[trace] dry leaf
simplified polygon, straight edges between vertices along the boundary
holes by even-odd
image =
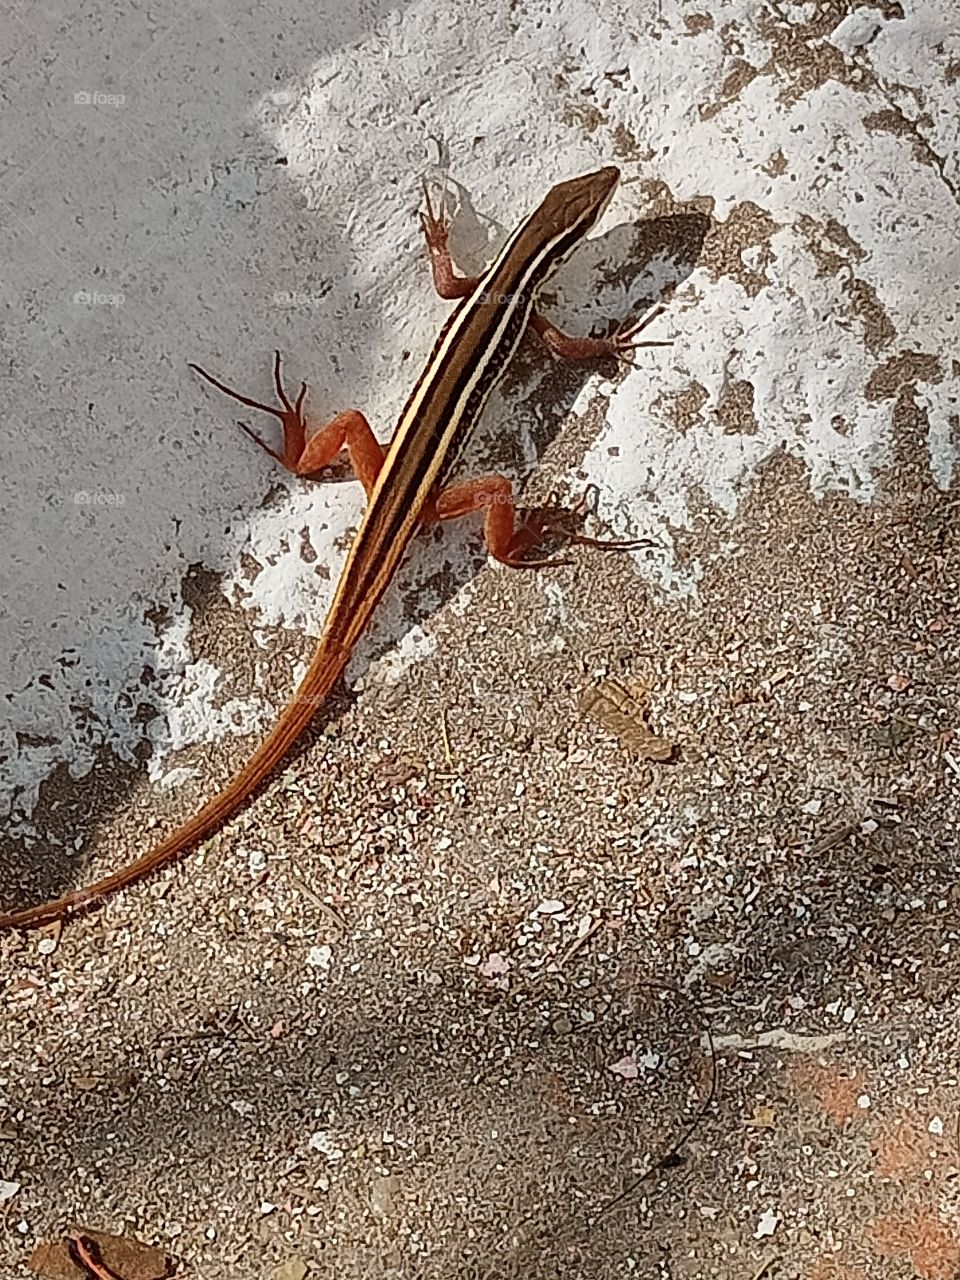
[[[396,1175],[388,1175],[374,1178],[371,1184],[370,1193],[371,1209],[374,1215],[382,1220],[388,1218],[392,1213],[396,1196],[400,1186],[400,1182]]]
[[[736,975],[728,972],[717,972],[708,970],[704,975],[705,983],[711,988],[724,991],[729,991],[735,986],[736,980]]]
[[[305,1280],[309,1272],[308,1264],[301,1257],[292,1257],[277,1266],[271,1274],[271,1280]]]
[[[131,1237],[113,1235],[74,1225],[68,1234],[78,1235],[93,1245],[92,1251],[105,1268],[124,1280],[164,1280],[174,1274],[172,1264],[162,1250],[145,1244]],[[63,1238],[42,1243],[33,1252],[28,1263],[31,1271],[47,1280],[90,1280],[90,1271],[74,1260],[70,1240]]]
[[[44,986],[43,982],[31,978],[15,979],[6,989],[7,998],[17,998],[21,996],[35,996]]]
[[[675,745],[654,734],[646,723],[646,709],[634,694],[617,681],[607,680],[598,687],[585,690],[579,699],[579,710],[619,738],[623,744],[647,760],[666,762],[672,757]]]
[[[757,1105],[754,1110],[753,1116],[745,1122],[750,1127],[766,1129],[771,1129],[775,1128],[776,1113],[774,1107],[767,1105]]]

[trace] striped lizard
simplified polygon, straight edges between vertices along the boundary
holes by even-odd
[[[451,485],[452,474],[489,395],[511,359],[528,325],[556,357],[573,360],[615,358],[628,361],[635,348],[669,344],[639,341],[638,335],[663,308],[657,304],[638,322],[607,337],[573,337],[558,329],[535,308],[538,290],[598,221],[620,178],[612,165],[558,184],[510,236],[486,271],[479,278],[456,275],[448,248],[449,223],[444,201],[436,211],[424,183],[425,211],[420,214],[438,294],[459,303],[444,326],[402,412],[388,447],[381,446],[364,416],[356,410],[343,411],[308,436],[303,407],[307,389],[304,382],[292,404],[282,385],[279,352],[275,353],[274,380],[280,407],[258,402],[230,388],[195,363],[188,366],[216,388],[246,406],[275,416],[283,426],[283,447],[278,451],[249,428],[243,427],[261,448],[297,477],[315,476],[344,449],[367,495],[367,506],[340,576],[315,655],[295,694],[263,742],[222,791],[154,848],[95,883],[45,903],[0,915],[0,929],[40,927],[90,906],[168,864],[209,836],[243,805],[280,763],[337,681],[418,528],[483,511],[485,542],[494,559],[512,567],[544,567],[562,561],[527,556],[546,537],[553,534],[596,545],[628,547],[643,543],[601,541],[562,529],[563,510],[542,511],[518,522],[510,480],[498,474]]]

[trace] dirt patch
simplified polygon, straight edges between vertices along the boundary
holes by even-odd
[[[393,687],[369,674],[359,702],[332,707],[326,728],[239,819],[180,868],[68,928],[52,956],[4,939],[4,1158],[22,1183],[16,1213],[47,1234],[63,1216],[111,1226],[132,1212],[157,1224],[157,1241],[210,1276],[259,1277],[292,1253],[337,1274],[620,1275],[630,1257],[642,1275],[668,1256],[696,1260],[691,1276],[721,1249],[742,1275],[761,1265],[771,1244],[796,1275],[823,1275],[822,1241],[840,1243],[829,1265],[880,1277],[895,1257],[933,1280],[954,1239],[937,1216],[947,1184],[922,1174],[885,1095],[940,1081],[939,1115],[954,1107],[956,962],[942,947],[958,919],[952,857],[960,825],[954,769],[959,688],[956,504],[927,481],[920,438],[906,439],[882,502],[868,509],[838,497],[813,501],[798,465],[783,457],[769,465],[732,523],[703,506],[685,540],[706,567],[697,606],[662,600],[643,587],[627,561],[578,551],[576,568],[532,575],[482,570],[469,615],[432,618],[438,649]],[[679,745],[674,764],[640,763],[575,707],[582,690],[604,674],[644,681],[653,728]],[[836,1054],[754,1048],[719,1055],[719,1095],[678,1161],[631,1188],[695,1117],[710,1082],[704,1027],[749,1038],[761,1026],[838,1036]],[[882,1199],[846,1194],[861,1176],[884,1180]]]

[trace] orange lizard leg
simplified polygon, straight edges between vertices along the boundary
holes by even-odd
[[[244,405],[273,415],[281,421],[284,437],[283,451],[279,453],[250,428],[240,424],[255,442],[289,471],[301,477],[313,476],[331,463],[345,446],[350,462],[367,495],[371,493],[384,459],[384,451],[365,418],[359,411],[349,410],[339,413],[326,425],[318,429],[307,439],[306,434],[307,420],[301,411],[308,386],[302,381],[295,404],[291,404],[283,388],[280,375],[280,354],[278,350],[275,354],[274,373],[275,386],[282,408],[264,404],[240,394],[194,363],[188,365],[219,390]]]
[[[484,536],[489,551],[500,563],[517,568],[541,568],[571,563],[567,558],[525,559],[526,553],[547,539],[554,538],[607,549],[629,550],[651,545],[649,539],[625,540],[606,540],[589,537],[564,526],[582,515],[591,501],[595,503],[598,491],[591,485],[573,508],[565,509],[553,502],[530,513],[518,524],[511,482],[506,477],[493,475],[451,486],[440,491],[424,510],[421,518],[424,525],[463,517],[477,511],[484,511]]]
[[[562,359],[575,361],[590,359],[615,358],[630,364],[633,352],[642,347],[660,347],[673,345],[666,341],[638,341],[638,335],[665,310],[663,304],[657,302],[637,322],[625,326],[606,337],[575,337],[565,333],[537,312],[532,313],[530,325],[550,351]]]
[[[607,337],[575,337],[564,332],[535,309],[531,315],[530,325],[550,351],[562,359],[574,361],[593,359],[614,358],[630,364],[633,352],[642,347],[659,347],[673,345],[665,341],[638,341],[638,335],[666,309],[658,302],[635,323],[625,325]],[[456,275],[448,245],[450,221],[446,205],[446,188],[442,185],[439,208],[434,208],[428,185],[424,180],[423,188],[426,211],[419,214],[427,245],[435,290],[441,297],[450,300],[466,297],[478,287],[481,277],[464,277]]]
[[[479,283],[479,277],[459,277],[454,269],[448,245],[450,222],[446,204],[446,186],[441,186],[440,207],[435,211],[430,195],[428,184],[424,179],[423,188],[426,211],[419,214],[429,254],[434,286],[440,297],[450,300],[462,298],[473,292]]]

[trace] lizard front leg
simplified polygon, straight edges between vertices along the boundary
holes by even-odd
[[[426,210],[420,213],[420,220],[428,250],[434,287],[439,296],[448,300],[463,298],[474,292],[480,281],[480,277],[464,277],[456,274],[448,246],[450,223],[446,201],[446,186],[441,184],[439,208],[435,210],[430,195],[428,184],[425,179],[422,185]]]
[[[277,350],[274,365],[274,381],[281,408],[256,401],[237,392],[194,363],[188,365],[220,391],[248,407],[273,415],[281,421],[284,437],[283,449],[279,452],[244,424],[239,424],[255,442],[289,471],[301,477],[313,476],[330,464],[345,446],[352,467],[369,498],[384,460],[384,451],[363,414],[356,410],[343,411],[307,437],[308,421],[302,411],[307,389],[306,383],[302,381],[296,402],[292,404],[284,391],[280,374],[280,354]]]
[[[575,361],[614,358],[630,364],[633,352],[639,348],[671,346],[668,341],[637,341],[638,335],[665,310],[663,304],[657,302],[635,323],[627,323],[605,337],[577,337],[565,333],[534,308],[529,324],[550,352],[564,360]],[[448,245],[450,222],[446,201],[446,187],[441,185],[439,207],[435,209],[426,180],[423,189],[426,211],[419,214],[429,254],[434,287],[439,296],[448,300],[463,298],[474,292],[482,278],[457,276]]]
[[[606,337],[576,337],[566,333],[535,310],[531,316],[530,325],[547,348],[561,359],[573,361],[614,358],[630,364],[633,352],[643,347],[663,347],[673,345],[668,341],[638,341],[637,336],[665,310],[664,304],[657,302],[637,322],[625,324]]]

